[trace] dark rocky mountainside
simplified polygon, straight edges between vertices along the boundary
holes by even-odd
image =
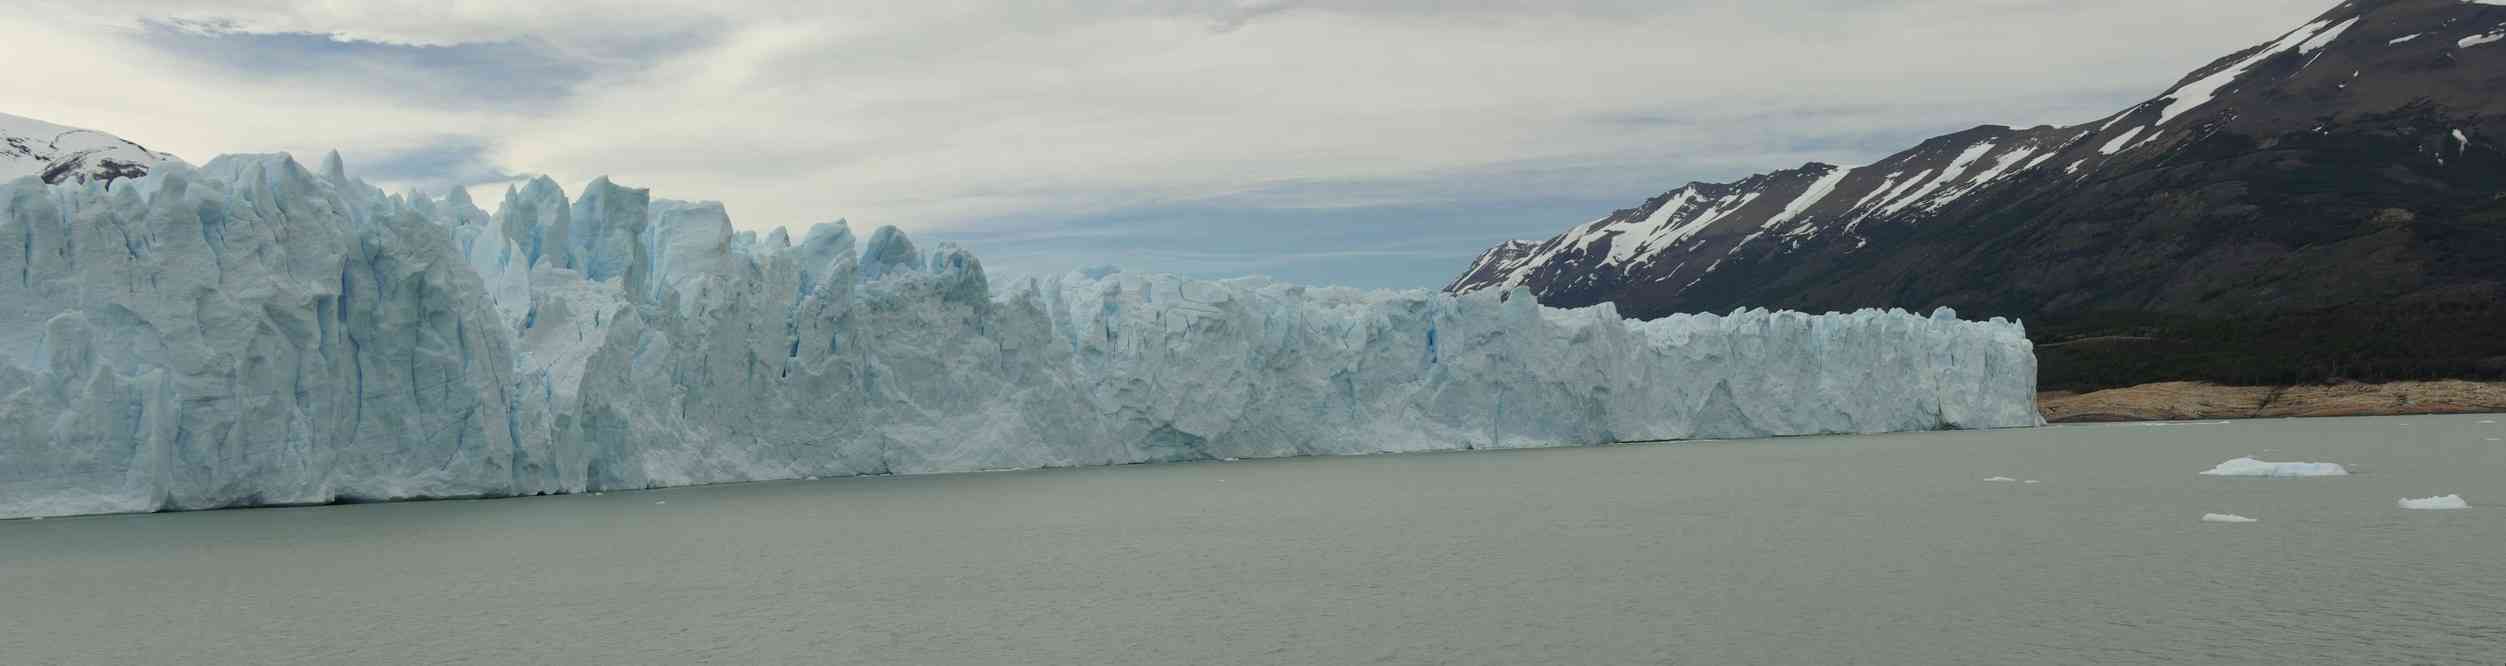
[[[2452,0],[2353,0],[2269,43],[2238,51],[2186,76],[2154,99],[2084,125],[2019,129],[1985,126],[1932,139],[1872,164],[1847,168],[1816,163],[1721,184],[1695,182],[1544,241],[1510,241],[1487,252],[1447,290],[1526,289],[1545,304],[1571,307],[1611,302],[1635,317],[1758,306],[1811,310],[1952,306],[1967,314],[2024,317],[2042,343],[2047,386],[2093,387],[2179,378],[2245,383],[2506,375],[2506,4]]]

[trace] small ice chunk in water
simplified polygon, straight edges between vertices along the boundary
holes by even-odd
[[[2209,476],[2285,478],[2334,476],[2345,476],[2349,473],[2342,465],[2331,463],[2307,462],[2276,462],[2264,461],[2249,457],[2241,457],[2223,462],[2199,474]]]
[[[2041,481],[2032,479],[2030,480],[2026,480],[2022,483],[2027,484],[2037,484]]]
[[[2450,494],[2443,496],[2413,499],[2406,498],[2399,500],[2398,504],[2402,509],[2419,510],[2445,510],[2468,509],[2469,505],[2459,494]]]
[[[2234,514],[2208,513],[2201,517],[2202,522],[2215,523],[2251,523],[2258,522],[2257,519]]]
[[[2013,478],[2004,476],[1996,476],[1983,479],[1987,482],[1997,482],[2002,483],[2015,482],[2018,480]]]

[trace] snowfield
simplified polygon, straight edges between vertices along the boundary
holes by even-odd
[[[1825,315],[1756,311],[1629,321],[1609,307],[1549,310],[1529,298],[1305,287],[1255,279],[1215,281],[1098,271],[992,285],[975,255],[946,244],[927,251],[890,227],[861,240],[841,221],[794,234],[735,232],[720,204],[668,201],[600,178],[572,198],[545,178],[508,192],[492,216],[461,196],[388,195],[349,176],[336,155],[312,171],[285,155],[226,155],[197,168],[174,162],[113,185],[19,179],[0,187],[0,241],[22,250],[0,254],[0,517],[422,498],[554,494],[754,480],[1455,449],[1593,445],[1620,441],[2035,426],[2035,357],[2021,325],[1878,311]]]
[[[64,126],[0,112],[0,183],[30,176],[52,183],[83,183],[93,181],[110,185],[114,180],[140,177],[162,162],[175,161],[170,155],[152,152],[139,145],[106,133]]]

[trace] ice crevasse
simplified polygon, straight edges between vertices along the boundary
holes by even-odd
[[[463,195],[388,194],[348,175],[335,154],[312,170],[283,154],[222,156],[198,168],[176,163],[116,184],[48,185],[27,177],[0,187],[0,406],[0,517],[580,492],[768,479],[1456,449],[1591,445],[1617,441],[2035,426],[2034,356],[2020,324],[1881,311],[1820,315],[1759,311],[1628,321],[1608,306],[1558,311],[1519,297],[1303,287],[1254,278],[1216,281],[1095,271],[993,286],[974,255],[945,243],[928,252],[891,227],[860,240],[840,221],[801,234],[736,232],[719,203],[667,201],[599,178],[572,198],[546,178],[510,190],[491,216]]]

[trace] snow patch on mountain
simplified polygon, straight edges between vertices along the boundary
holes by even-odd
[[[1916,189],[1931,181],[1932,177],[1940,171],[1936,169],[1926,168],[1922,170],[1893,188],[1889,189],[1879,197],[1878,206],[1881,210],[1887,209],[1891,203],[1900,199],[1907,193]]]
[[[2134,140],[2148,127],[2142,126],[2136,126],[2115,137],[2104,144],[2099,149],[2099,154],[2112,155],[2127,149],[2135,144]]]
[[[109,185],[115,180],[141,177],[161,163],[178,161],[170,155],[150,151],[137,144],[106,133],[64,126],[0,112],[0,183],[32,175],[50,184],[97,182]]]
[[[1835,191],[1842,181],[1856,171],[1860,167],[1831,167],[1828,173],[1812,183],[1801,195],[1797,196],[1778,213],[1767,220],[1761,227],[1768,229],[1776,229],[1796,219],[1812,207],[1822,202]]]
[[[1464,275],[1499,274],[1515,280],[1520,271],[1533,264],[1544,255],[1535,254],[1542,242],[1530,240],[1510,240],[1488,250],[1475,259],[1470,270]],[[1100,278],[1120,271],[1110,270],[1090,277]],[[1510,284],[1505,287],[1509,289],[1516,285]]]
[[[2313,53],[2328,45],[2358,22],[2358,18],[2353,17],[2317,33],[2299,44],[2297,48],[2300,53]]]
[[[1671,230],[1657,243],[1649,243],[1640,256],[1649,259],[1658,253],[1658,249],[1672,245],[1691,237],[1758,199],[1759,193],[1749,192],[1715,199],[1700,213],[1678,227]]]
[[[2248,70],[2270,58],[2294,50],[2303,53],[2311,53],[2330,43],[2358,21],[2355,17],[2337,23],[2313,22],[2288,33],[2278,40],[2255,50],[2245,58],[2175,88],[2161,97],[2167,100],[2154,124],[2162,125],[2213,100],[2221,89],[2240,80]]]
[[[1902,171],[1892,171],[1883,178],[1881,183],[1856,201],[1852,208],[1859,210],[1865,209],[1877,202],[1885,201],[1887,197],[1897,191],[1899,184],[1898,177],[1902,175]],[[1930,175],[1927,170],[1917,176],[1917,179]]]
[[[1961,152],[1941,174],[1939,178],[1928,181],[1920,188],[1884,206],[1882,212],[1893,214],[1921,201],[1946,184],[1961,179],[1984,156],[1995,148],[1994,142],[1986,141],[1969,146]]]
[[[2036,146],[2026,146],[2007,151],[1995,158],[1992,166],[1956,186],[1944,191],[1925,204],[1926,208],[1936,210],[2023,167],[2034,163],[2030,158],[2035,154]]]
[[[1616,237],[1612,242],[1609,256],[1612,263],[1623,263],[1638,256],[1643,247],[1670,225],[1674,217],[1684,212],[1697,197],[1693,187],[1684,187],[1676,191],[1650,214],[1637,223],[1620,228]]]

